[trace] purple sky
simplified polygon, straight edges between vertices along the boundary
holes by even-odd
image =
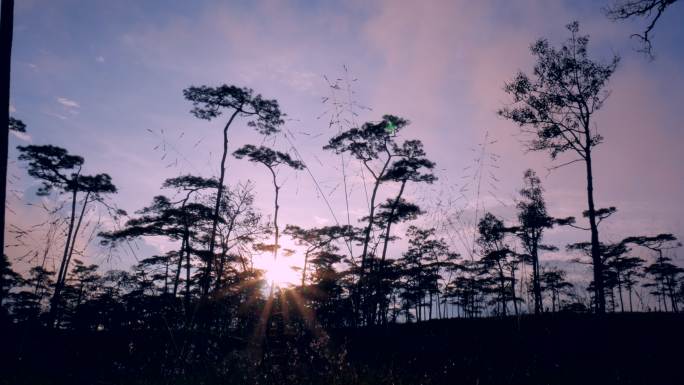
[[[356,123],[377,119],[389,112],[413,122],[399,137],[423,140],[429,157],[437,162],[439,181],[433,186],[409,189],[409,194],[429,212],[420,223],[437,226],[428,219],[464,210],[463,223],[474,220],[474,203],[514,221],[513,202],[526,168],[534,168],[542,177],[551,214],[580,216],[586,204],[583,166],[578,164],[547,173],[552,164],[546,154],[524,154],[517,126],[496,116],[496,110],[509,100],[501,87],[518,70],[529,72],[534,61],[527,48],[536,38],[547,37],[556,46],[566,38],[565,24],[578,19],[582,32],[591,34],[591,56],[607,60],[616,52],[624,58],[609,86],[613,93],[594,121],[606,142],[596,149],[596,199],[599,207],[618,206],[618,213],[602,225],[602,240],[615,241],[629,235],[668,232],[684,237],[684,194],[682,108],[684,104],[684,30],[684,8],[679,3],[668,9],[656,28],[654,41],[657,58],[652,62],[633,50],[637,44],[628,37],[644,23],[612,23],[601,14],[604,1],[300,1],[45,1],[21,0],[16,3],[12,83],[12,114],[28,124],[28,135],[16,135],[10,141],[10,157],[16,160],[16,144],[56,144],[86,158],[86,172],[109,172],[120,191],[112,200],[131,213],[149,203],[165,178],[189,172],[209,176],[217,174],[223,119],[211,123],[193,118],[181,90],[190,85],[229,83],[252,88],[268,98],[277,98],[290,119],[286,125],[294,144],[320,184],[340,222],[346,217],[339,158],[320,149],[337,129],[328,125],[330,105],[321,102],[331,94],[323,75],[332,80],[346,77],[343,65],[348,67],[355,101],[373,110],[357,109]],[[283,172],[282,222],[309,226],[334,224],[334,219],[307,172]],[[8,223],[24,228],[43,221],[41,211],[24,203],[35,202],[37,183],[29,178],[22,167],[11,163]],[[228,164],[228,184],[252,179],[257,187],[257,205],[266,215],[271,212],[272,190],[264,168],[231,158]],[[486,151],[499,156],[498,164],[485,166],[479,201],[473,188],[472,166],[486,135],[490,138]],[[349,164],[353,222],[365,209],[362,180],[357,164]],[[260,144],[261,138],[241,121],[231,128],[230,151],[246,143]],[[548,241],[559,246],[571,241],[588,240],[588,233],[566,229],[549,233]],[[141,256],[172,246],[150,240],[139,243]],[[292,148],[282,134],[269,142],[284,151]],[[113,264],[127,266],[134,262],[132,256],[123,253]],[[24,247],[8,247],[7,254],[15,257],[27,252]],[[452,228],[452,234],[444,233],[457,249],[462,247]],[[568,258],[561,253],[544,257],[548,260]],[[453,201],[448,210],[435,204]],[[98,254],[93,261],[108,266]],[[388,185],[383,196],[394,190]]]

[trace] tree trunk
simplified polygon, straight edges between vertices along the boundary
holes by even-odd
[[[178,262],[175,277],[173,289],[173,297],[176,297],[178,292],[178,288],[180,284],[180,277],[182,269],[182,264],[184,256],[185,250],[186,239],[184,234],[182,241],[180,249],[178,253]]]
[[[66,282],[66,276],[68,272],[68,268],[73,254],[77,237],[88,202],[89,197],[91,192],[87,192],[85,197],[81,212],[80,212],[78,220],[72,236],[72,239],[69,252],[63,273],[62,282]]]
[[[305,286],[305,280],[307,271],[307,267],[309,255],[309,251],[307,250],[305,253],[305,257],[303,265],[301,283],[301,287],[304,288]]]
[[[70,263],[74,250],[77,237],[88,202],[90,192],[88,192],[85,197],[81,212],[80,212],[78,220],[72,235],[70,236],[71,240],[69,248],[69,252],[65,263],[61,278],[58,276],[58,282],[61,282],[62,288],[64,287],[66,280],[69,268]],[[56,320],[59,322],[60,315],[58,311],[56,314]]]
[[[619,298],[621,310],[621,312],[624,312],[624,306],[622,288],[622,284],[619,273],[617,276],[618,291],[619,293]]]
[[[227,256],[228,249],[227,242],[221,235],[222,240],[221,243],[221,254],[219,260],[217,271],[217,275],[214,287],[214,291],[217,292],[221,288],[223,276],[225,269],[225,263]]]
[[[368,248],[370,240],[370,234],[374,223],[375,205],[375,201],[378,189],[383,175],[390,162],[391,158],[389,155],[380,172],[375,178],[374,186],[371,197],[369,211],[369,221],[365,230],[363,248],[361,259],[361,267],[359,275],[359,283],[355,294],[357,306],[355,318],[358,318],[358,313],[361,306],[360,300],[361,295],[360,290],[362,286],[366,268]]]
[[[13,20],[14,0],[2,0],[0,20],[0,124],[3,132],[0,136],[0,180],[2,180],[2,185],[0,188],[0,200],[3,206],[0,217],[0,246],[4,255],[5,243],[4,235],[5,223],[5,210],[7,179],[8,155],[9,119],[11,67],[11,56],[13,32]]]
[[[601,314],[605,313],[605,299],[603,277],[603,265],[600,248],[598,227],[596,217],[596,212],[594,200],[594,192],[591,153],[589,147],[587,147],[585,161],[586,166],[588,210],[588,215],[590,224],[591,238],[591,255],[593,266],[595,294],[595,310],[597,314]],[[587,136],[587,144],[590,143],[588,127],[586,128]]]
[[[163,293],[165,297],[168,293],[168,280],[169,274],[170,256],[169,258],[167,254],[167,257],[165,261],[164,283],[164,286]]]
[[[542,305],[542,295],[541,290],[539,268],[538,245],[536,240],[534,240],[532,249],[533,269],[533,284],[534,304],[534,308],[535,314],[541,314],[543,310]]]
[[[183,214],[183,236],[180,249],[178,255],[178,261],[173,291],[173,296],[175,300],[178,290],[180,283],[180,276],[182,269],[182,264],[184,256],[185,251],[189,241],[189,225],[187,215],[185,208],[190,197],[191,192],[188,193],[182,203],[181,207],[181,211]]]
[[[228,129],[232,122],[239,112],[240,110],[236,109],[225,126],[223,132],[223,150],[220,168],[220,176],[212,223],[212,230],[210,235],[208,259],[206,263],[206,270],[202,281],[202,295],[205,299],[208,294],[211,282],[211,271],[215,245],[215,241],[220,209],[220,203],[222,199],[226,168],[225,165],[228,149]]]
[[[279,205],[278,203],[280,186],[277,185],[276,175],[273,169],[269,167],[270,172],[271,171],[272,175],[275,192],[274,205],[274,252],[273,250],[274,261],[278,260],[277,259],[279,244],[279,234],[278,219]]]
[[[384,241],[382,253],[381,258],[380,270],[379,274],[381,280],[383,276],[385,271],[385,265],[386,255],[390,237],[391,231],[392,222],[394,219],[398,203],[400,200],[404,191],[407,180],[402,180],[400,189],[392,205],[386,228]]]
[[[185,249],[186,265],[186,280],[185,301],[186,311],[189,311],[190,300],[191,278],[191,259],[189,241],[189,236],[185,244],[186,250]]]
[[[663,292],[661,288],[661,285],[658,283],[656,287],[657,287],[658,291],[657,299],[658,303],[658,311],[661,312],[663,311]],[[665,306],[665,311],[667,311],[667,309]]]
[[[236,209],[236,213],[230,219],[228,227],[225,236],[225,244],[222,240],[222,246],[223,248],[220,263],[220,270],[219,268],[220,273],[218,277],[216,282],[215,289],[217,291],[219,290],[222,282],[222,274],[224,270],[225,259],[228,252],[230,248],[228,245],[229,239],[235,224],[235,220],[239,213],[240,207],[242,203],[240,203]]]
[[[514,312],[517,317],[519,313],[517,302],[516,289],[515,290],[516,284],[515,271],[515,267],[511,267],[511,289],[512,299],[514,307]]]
[[[505,317],[507,314],[506,298],[505,281],[505,277],[504,273],[503,268],[501,265],[500,261],[497,261],[499,271],[500,289],[500,297],[502,309],[502,315]]]
[[[371,197],[370,205],[369,210],[369,222],[364,232],[364,241],[361,264],[362,268],[361,272],[363,273],[366,263],[368,249],[368,245],[370,242],[370,235],[374,221],[375,205],[375,201],[378,189],[381,182],[378,177],[375,182],[373,191]]]
[[[390,214],[388,219],[388,223],[386,229],[385,236],[381,258],[382,261],[384,262],[386,258],[386,254],[388,246],[391,229],[392,222],[394,218],[396,212],[397,206],[401,198],[404,191],[407,180],[403,180],[399,191],[393,203]],[[384,265],[381,266],[384,268]]]
[[[676,284],[671,277],[667,277],[669,278],[666,278],[667,282],[668,293],[671,301],[671,308],[673,312],[677,313],[678,311],[677,300],[675,290],[675,286]]]
[[[55,290],[51,302],[50,314],[48,318],[50,327],[56,326],[53,324],[57,318],[58,307],[63,283],[61,279],[65,270],[67,261],[69,248],[74,226],[75,218],[77,191],[76,186],[74,186],[74,190],[72,194],[72,203],[70,221],[64,249],[63,256],[55,285]]]

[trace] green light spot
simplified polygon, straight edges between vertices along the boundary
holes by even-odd
[[[387,121],[387,123],[385,129],[388,133],[393,134],[396,132],[397,128],[395,124],[391,121]]]

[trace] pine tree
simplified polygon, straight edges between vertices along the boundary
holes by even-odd
[[[588,56],[587,45],[590,38],[579,35],[579,24],[575,22],[566,26],[572,36],[558,49],[549,46],[547,40],[541,39],[531,46],[531,52],[537,59],[533,79],[520,71],[511,82],[506,84],[504,90],[513,97],[513,104],[500,110],[500,115],[517,123],[525,133],[533,137],[526,147],[531,151],[548,151],[552,159],[564,153],[569,152],[578,157],[555,168],[577,162],[584,163],[586,170],[586,184],[588,208],[586,215],[589,220],[589,228],[591,235],[591,255],[593,263],[596,292],[596,313],[605,312],[605,302],[603,284],[603,266],[601,262],[598,222],[600,221],[594,198],[593,149],[603,141],[603,137],[596,132],[592,117],[603,105],[609,93],[604,88],[617,67],[619,59],[616,55],[608,65],[593,61]]]

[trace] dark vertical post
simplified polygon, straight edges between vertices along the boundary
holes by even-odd
[[[1,211],[0,220],[0,245],[4,254],[5,241],[4,237],[5,221],[6,186],[7,176],[8,154],[9,118],[10,90],[10,79],[11,55],[13,28],[13,18],[14,0],[1,0],[0,29],[0,130],[2,130],[2,134],[0,134],[0,180],[2,180],[2,185],[0,188],[0,200],[3,206]]]

